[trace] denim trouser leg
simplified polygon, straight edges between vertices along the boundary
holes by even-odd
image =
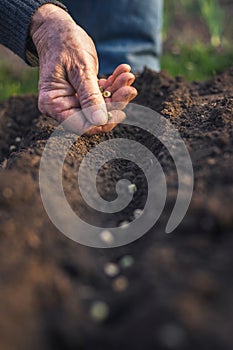
[[[98,52],[100,67],[100,74],[110,74],[119,63],[126,63],[130,64],[134,72],[140,72],[146,66],[154,70],[159,70],[159,56],[161,52],[161,35],[162,13],[163,0],[89,0],[65,0],[64,3],[68,8],[70,13],[77,23],[84,28],[94,41]]]

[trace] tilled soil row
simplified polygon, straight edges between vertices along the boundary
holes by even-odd
[[[68,152],[63,171],[65,192],[71,206],[81,216],[108,227],[126,220],[132,220],[135,209],[142,209],[146,201],[148,188],[143,172],[134,163],[121,160],[110,162],[100,171],[97,181],[100,194],[108,200],[114,199],[116,182],[124,177],[135,183],[138,190],[129,206],[117,215],[99,215],[85,204],[77,188],[77,173],[80,163],[87,152],[103,141],[118,138],[133,139],[146,146],[156,155],[166,175],[168,194],[165,209],[159,221],[144,237],[129,245],[112,249],[94,249],[77,244],[64,236],[51,223],[42,205],[38,183],[38,173],[41,156],[46,143],[56,126],[55,122],[37,112],[37,96],[14,97],[0,105],[0,241],[0,281],[0,348],[5,350],[52,349],[156,349],[232,349],[233,337],[232,333],[233,315],[232,295],[233,291],[232,271],[233,261],[233,181],[232,177],[233,163],[233,68],[207,82],[186,83],[181,77],[172,78],[163,72],[157,74],[147,69],[138,77],[135,85],[139,92],[136,103],[149,107],[160,113],[176,127],[183,139],[190,153],[194,168],[195,184],[193,198],[185,219],[171,235],[165,235],[164,230],[177,196],[177,175],[174,163],[167,150],[160,142],[141,129],[120,125],[113,132],[99,136],[80,137]],[[55,136],[53,143],[59,145],[61,139]]]

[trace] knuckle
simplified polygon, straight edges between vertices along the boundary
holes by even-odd
[[[81,102],[83,107],[87,107],[99,104],[103,104],[104,102],[102,97],[100,93],[98,92],[89,92],[91,93],[84,92],[80,97]]]
[[[41,113],[48,115],[49,115],[54,112],[54,107],[55,105],[54,100],[51,93],[49,92],[41,92],[40,94],[39,92],[38,103],[38,107]]]
[[[47,114],[47,109],[43,99],[40,99],[39,97],[38,102],[38,107],[39,111],[43,114]]]

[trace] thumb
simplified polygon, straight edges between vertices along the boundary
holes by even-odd
[[[99,87],[98,82],[97,76],[94,75],[90,76],[87,75],[82,78],[77,87],[77,91],[82,111],[89,122],[94,125],[98,126],[106,124],[108,121],[107,108],[103,97]]]

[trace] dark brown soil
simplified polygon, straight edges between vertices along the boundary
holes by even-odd
[[[180,78],[173,79],[163,72],[159,74],[146,70],[137,79],[136,86],[140,92],[136,103],[151,107],[169,119],[179,131],[189,149],[193,163],[195,176],[195,189],[191,205],[185,218],[173,234],[165,236],[164,229],[177,193],[177,176],[171,157],[158,141],[150,138],[142,131],[131,130],[129,126],[118,126],[113,133],[100,136],[83,137],[76,142],[67,156],[64,168],[64,185],[68,199],[74,208],[85,214],[86,209],[75,189],[77,168],[86,152],[92,147],[104,140],[116,137],[133,138],[146,145],[156,154],[167,176],[169,192],[166,206],[163,215],[154,228],[142,238],[126,247],[105,250],[85,247],[69,240],[54,227],[43,208],[39,193],[38,180],[38,168],[43,148],[56,123],[40,115],[36,108],[36,96],[12,98],[0,106],[0,221],[0,350],[57,350],[162,349],[194,350],[198,349],[225,350],[233,348],[233,281],[232,277],[233,267],[233,150],[233,68],[226,72],[210,81],[201,83],[188,83]],[[121,161],[111,163],[100,173],[99,190],[107,196],[113,192],[115,182],[126,172],[140,189],[126,211],[115,218],[117,222],[132,216],[133,209],[143,207],[147,193],[147,184],[141,171],[131,163]],[[120,275],[127,278],[129,286],[122,291],[116,290],[116,278],[108,277],[103,270],[108,262],[118,263],[125,255],[133,256],[134,264],[129,268],[120,267]],[[95,303],[100,301],[109,306],[109,313],[103,322],[97,322],[91,312]],[[100,219],[108,225],[108,219]]]

